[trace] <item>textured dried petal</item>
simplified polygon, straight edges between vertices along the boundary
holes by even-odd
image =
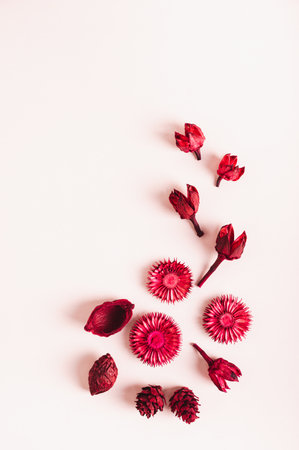
[[[109,353],[96,360],[89,372],[89,387],[91,395],[96,395],[107,391],[112,388],[116,380],[118,374],[118,370],[116,365],[113,359]]]
[[[169,405],[171,409],[171,411],[185,422],[189,424],[193,422],[200,417],[196,414],[198,414],[200,405],[198,401],[198,397],[194,394],[192,390],[186,387],[182,387],[174,392],[172,396],[169,401]]]
[[[194,215],[195,211],[193,206],[188,200],[186,196],[177,190],[175,188],[171,193],[169,197],[170,202],[178,214],[180,215],[181,219],[189,219]]]
[[[248,309],[243,302],[240,301],[231,295],[223,295],[212,300],[205,310],[203,320],[203,325],[206,330],[213,339],[214,340],[222,343],[226,343],[236,342],[237,340],[241,340],[249,329],[251,321],[251,315]]]
[[[148,282],[147,284],[149,292],[163,301],[172,302],[183,300],[187,296],[191,289],[192,283],[192,276],[189,268],[185,264],[181,263],[176,260],[172,261],[168,260],[169,261],[164,260],[157,263],[150,269],[148,276]]]
[[[87,331],[99,336],[108,337],[122,330],[131,318],[133,313],[133,309],[135,305],[125,299],[119,299],[121,300],[109,301],[105,302],[94,309],[91,314],[84,328]]]
[[[130,334],[130,345],[133,353],[145,363],[151,366],[158,366],[166,364],[173,360],[176,355],[178,354],[181,347],[181,333],[179,328],[175,321],[170,317],[162,313],[149,313],[142,316],[135,324],[132,328]]]
[[[232,260],[234,259],[238,259],[240,258],[242,254],[247,240],[247,236],[245,230],[233,243],[231,249],[230,255],[228,259]]]
[[[197,190],[194,186],[187,184],[187,198],[189,202],[190,206],[191,204],[192,206],[195,214],[198,210],[199,204],[199,195]]]

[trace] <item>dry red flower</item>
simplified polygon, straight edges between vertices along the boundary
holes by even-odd
[[[200,150],[204,143],[205,137],[201,129],[197,126],[189,123],[185,123],[185,136],[175,131],[176,146],[181,150],[186,153],[190,152],[194,152],[194,153],[199,161],[201,158],[201,154]]]
[[[251,321],[251,315],[247,306],[235,297],[231,295],[222,295],[221,297],[217,297],[212,300],[210,304],[206,307],[203,318],[203,326],[212,338],[214,340],[223,343],[230,343],[238,341],[236,340],[241,340],[249,329]]]
[[[222,159],[219,164],[218,171],[217,169],[218,178],[216,184],[218,188],[222,179],[229,181],[235,181],[239,179],[244,173],[245,169],[245,167],[240,168],[236,165],[237,163],[237,156],[229,154],[226,154]]]
[[[91,395],[96,395],[107,391],[112,388],[117,378],[118,374],[118,370],[116,365],[113,359],[109,353],[96,360],[89,372],[89,387]]]
[[[91,314],[84,328],[87,331],[99,336],[108,337],[122,330],[132,317],[133,311],[135,305],[125,299],[119,299],[121,300],[109,301],[105,302],[94,309]]]
[[[198,351],[208,364],[209,366],[208,372],[211,379],[216,386],[220,391],[225,392],[230,389],[226,382],[226,381],[239,381],[238,379],[242,374],[239,368],[235,365],[231,363],[224,359],[220,358],[214,360],[207,355],[197,344],[192,344],[194,348]]]
[[[216,269],[220,265],[222,261],[226,260],[230,260],[239,259],[242,254],[247,240],[247,236],[245,230],[238,238],[234,239],[234,231],[233,226],[230,224],[222,227],[219,232],[216,240],[216,244],[215,248],[218,253],[217,259],[197,285],[201,287],[204,283]]]
[[[186,219],[191,221],[193,225],[198,236],[200,237],[204,234],[199,225],[196,219],[195,214],[197,213],[199,205],[199,195],[197,190],[194,186],[187,184],[187,197],[178,190],[174,189],[169,196],[169,200],[176,212],[180,215],[181,219]]]

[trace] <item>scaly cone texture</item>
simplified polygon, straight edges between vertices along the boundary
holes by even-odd
[[[146,415],[147,418],[149,418],[157,413],[158,410],[162,411],[166,402],[162,389],[162,387],[158,385],[154,386],[150,384],[149,386],[143,387],[141,392],[137,394],[136,407],[139,412],[142,416]]]
[[[219,232],[216,240],[216,244],[215,248],[218,253],[217,259],[197,285],[201,287],[205,282],[217,268],[225,259],[230,260],[239,259],[242,254],[247,240],[247,236],[245,230],[238,238],[234,239],[234,231],[233,226],[230,224],[222,227]]]
[[[200,417],[196,414],[198,414],[200,405],[198,401],[198,397],[194,394],[192,390],[186,387],[182,387],[182,388],[174,392],[173,396],[169,399],[169,405],[173,413],[180,418],[185,422],[189,424],[193,422]]]
[[[240,168],[236,165],[237,163],[237,156],[229,154],[226,154],[222,159],[219,164],[218,171],[217,169],[218,178],[216,184],[218,188],[222,179],[229,181],[236,181],[244,174],[245,168],[245,167]]]
[[[99,336],[108,337],[122,330],[132,317],[133,311],[135,305],[125,299],[110,301],[105,302],[94,309],[91,314],[84,328],[87,331]]]
[[[187,153],[191,152],[195,154],[197,159],[200,160],[201,158],[201,148],[205,140],[205,137],[201,129],[197,126],[189,123],[185,123],[185,135],[179,134],[181,133],[175,132],[176,146],[182,151]]]
[[[181,332],[175,321],[170,317],[162,313],[149,313],[142,316],[135,324],[132,328],[130,334],[130,345],[133,352],[142,362],[154,367],[169,363],[178,354],[181,347]]]
[[[94,395],[105,392],[112,388],[117,378],[118,374],[118,370],[116,365],[113,359],[109,353],[96,360],[89,372],[89,377],[88,379],[89,383],[89,387],[91,395]]]
[[[176,260],[172,261],[168,260],[160,261],[154,264],[148,274],[148,281],[147,286],[150,293],[165,302],[172,303],[182,300],[187,296],[191,289],[192,283],[192,277],[190,269],[185,264],[181,263]]]
[[[219,299],[219,297],[214,298],[205,310],[203,318],[203,326],[215,342],[216,341],[228,344],[242,339],[247,331],[248,331],[251,323],[251,315],[247,306],[236,298],[231,295],[222,295]]]
[[[226,381],[239,381],[238,377],[242,375],[242,374],[239,368],[233,364],[221,358],[214,360],[207,355],[196,343],[191,345],[198,351],[208,364],[209,366],[208,372],[211,379],[218,389],[223,392],[227,392],[228,389],[230,389],[226,382]]]
[[[178,190],[174,189],[169,196],[169,200],[176,212],[180,215],[181,219],[186,219],[191,221],[198,236],[200,237],[204,234],[199,225],[195,216],[198,210],[199,206],[199,195],[197,189],[193,186],[187,184],[187,197]]]

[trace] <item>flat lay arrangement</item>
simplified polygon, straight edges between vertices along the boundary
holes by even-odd
[[[150,311],[135,321],[130,331],[128,344],[132,352],[143,363],[152,367],[163,366],[172,362],[182,349],[182,333],[179,324],[171,317],[163,313]],[[211,299],[204,312],[202,321],[203,327],[212,339],[218,343],[229,344],[243,339],[250,328],[252,317],[249,309],[244,302],[230,294]],[[184,262],[168,259],[154,263],[148,272],[146,288],[151,295],[162,302],[174,304],[185,300],[193,287],[194,278],[190,269]],[[167,402],[163,389],[160,385],[148,385],[136,394],[136,408],[142,416],[151,417],[168,405],[174,414],[183,421],[189,424],[199,418],[199,399],[195,393],[183,384],[181,388],[175,390]],[[84,329],[100,337],[108,337],[119,332],[132,320],[134,304],[125,299],[107,301],[97,306],[91,312]],[[238,259],[242,256],[247,239],[245,230],[235,239],[232,223],[221,227],[217,235],[215,248],[218,255],[215,261],[205,275],[194,286],[195,290],[202,286],[224,260],[230,261]],[[208,374],[211,380],[220,391],[225,392],[230,388],[226,382],[238,382],[242,371],[234,364],[222,358],[213,359],[196,343],[191,344],[208,364]],[[89,372],[89,387],[91,395],[101,394],[112,388],[118,377],[118,368],[112,356],[108,353],[95,361]],[[181,219],[190,220],[198,237],[202,237],[204,233],[196,218],[200,202],[199,192],[195,186],[187,184],[187,196],[175,189],[169,194],[169,201]],[[203,132],[196,124],[185,123],[185,134],[175,133],[176,146],[185,153],[193,153],[198,161],[202,159],[201,151],[205,140]],[[218,165],[216,186],[219,187],[221,180],[238,181],[246,169],[237,167],[237,156],[225,154]]]

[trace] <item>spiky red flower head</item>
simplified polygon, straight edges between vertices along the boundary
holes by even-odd
[[[174,358],[179,352],[181,345],[181,332],[175,321],[170,317],[162,313],[149,313],[142,316],[135,324],[132,328],[130,334],[130,345],[133,352],[142,362],[154,367],[166,364],[173,360]]]
[[[227,344],[230,342],[235,342],[239,340],[242,340],[245,334],[249,329],[251,321],[251,315],[247,306],[235,297],[231,295],[221,295],[223,296],[214,298],[205,310],[203,318],[203,325],[213,340]]]
[[[173,302],[183,300],[190,292],[192,284],[192,275],[190,269],[184,264],[175,260],[171,261],[169,260],[160,261],[154,264],[148,274],[148,281],[147,285],[149,292],[163,301],[168,302]]]
[[[205,310],[203,318],[203,326],[215,342],[216,341],[227,344],[241,340],[249,329],[251,321],[251,315],[247,306],[236,298],[231,295],[222,295],[219,299],[219,297],[214,298]]]

